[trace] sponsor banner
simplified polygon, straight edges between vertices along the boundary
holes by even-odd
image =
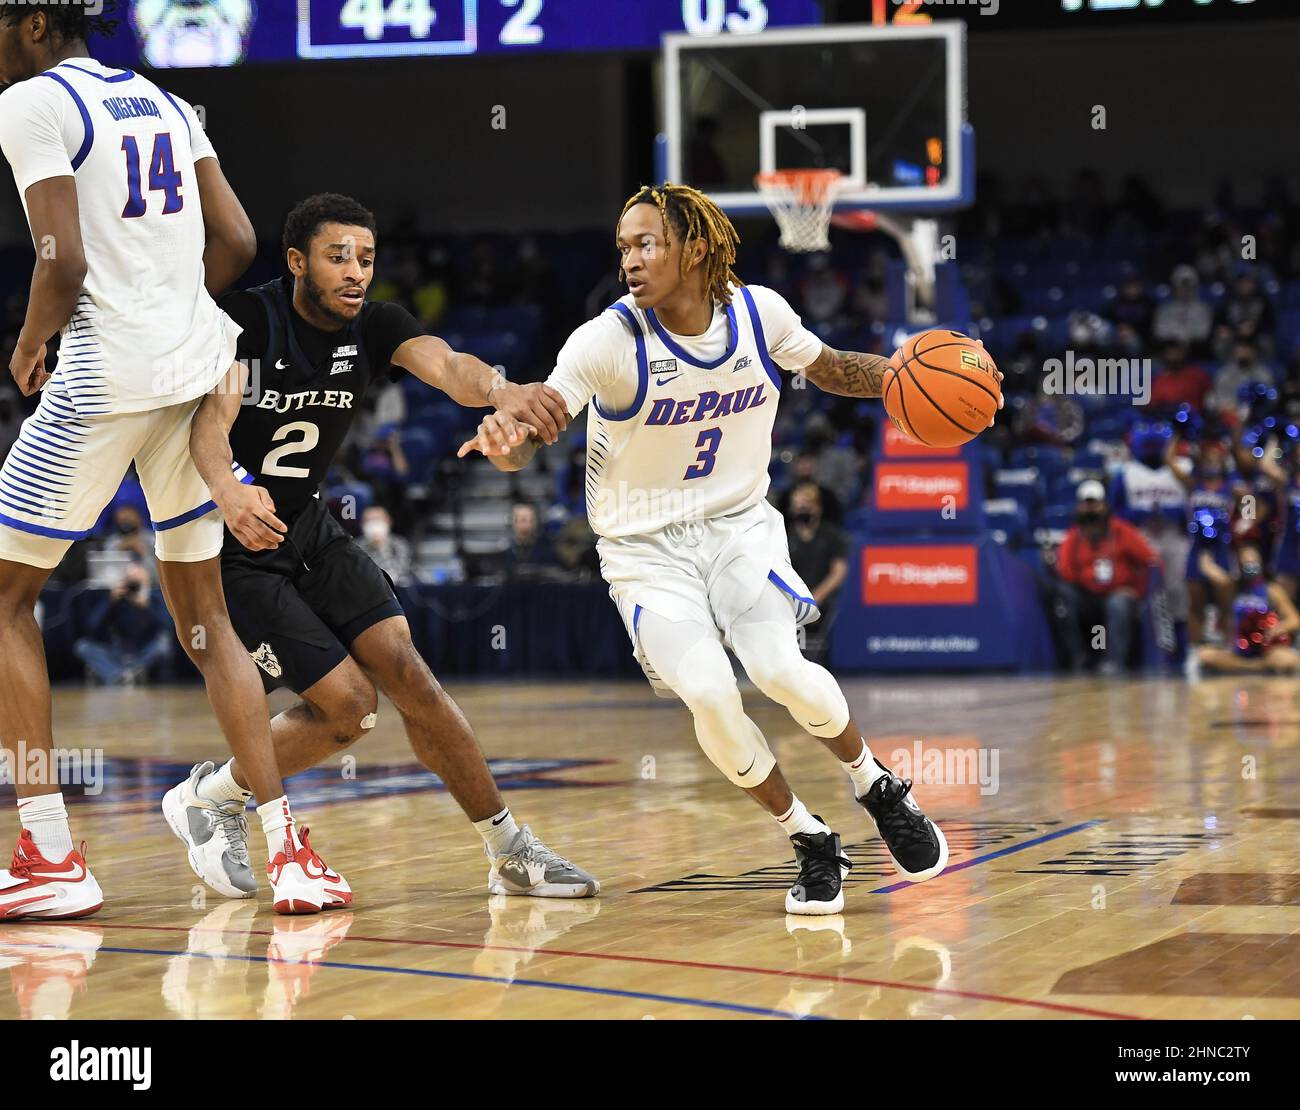
[[[970,494],[969,465],[966,461],[942,462],[881,462],[875,468],[874,506],[879,511],[932,511],[938,514],[945,510],[958,511],[968,508]]]
[[[863,548],[861,558],[862,600],[866,606],[893,605],[925,605],[970,606],[979,600],[977,550],[973,544],[955,545],[868,545]]]
[[[883,430],[882,439],[882,457],[887,458],[958,458],[962,451],[962,447],[939,448],[927,446],[912,439],[895,426],[891,421],[882,421]]]

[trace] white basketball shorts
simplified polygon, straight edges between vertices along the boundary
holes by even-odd
[[[222,548],[223,521],[189,453],[191,420],[202,398],[150,411],[88,417],[79,416],[59,384],[52,380],[46,387],[37,410],[24,422],[17,440],[0,469],[0,559],[48,569],[56,567],[72,543],[89,536],[134,461],[153,521],[157,558],[167,561],[200,561],[217,556]]]
[[[657,693],[668,691],[645,661],[636,632],[642,611],[649,611],[671,621],[691,621],[716,628],[724,644],[729,644],[732,622],[752,607],[769,583],[781,591],[790,602],[797,627],[817,620],[820,614],[807,586],[791,567],[784,519],[770,503],[763,500],[749,508],[709,520],[671,524],[655,532],[624,538],[600,538],[597,546],[602,572],[633,644],[634,653]]]

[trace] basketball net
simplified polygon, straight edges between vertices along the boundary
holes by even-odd
[[[831,169],[773,170],[758,174],[754,182],[780,228],[780,246],[791,252],[816,252],[830,250],[829,228],[834,205],[843,177],[839,171]]]

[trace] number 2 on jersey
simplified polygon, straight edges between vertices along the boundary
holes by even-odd
[[[272,436],[273,443],[285,440],[294,435],[301,435],[301,439],[292,440],[267,452],[260,469],[261,476],[293,478],[309,478],[311,473],[310,468],[286,465],[280,461],[288,456],[311,451],[317,446],[320,436],[318,425],[305,421],[296,421],[279,427]]]
[[[701,449],[696,461],[686,470],[683,480],[704,477],[711,473],[716,462],[716,453],[722,437],[722,428],[712,428],[701,431],[694,446]]]
[[[180,211],[185,204],[181,194],[182,176],[175,168],[171,133],[161,132],[154,136],[154,144],[149,166],[149,190],[164,192],[165,198],[162,214],[167,215]],[[138,140],[133,136],[125,136],[121,143],[126,158],[128,199],[122,213],[123,219],[143,217],[147,210],[147,202],[142,189],[142,169]]]

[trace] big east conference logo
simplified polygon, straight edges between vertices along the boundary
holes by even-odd
[[[865,546],[862,555],[862,581],[863,603],[869,605],[973,605],[978,599],[977,551],[974,545]]]

